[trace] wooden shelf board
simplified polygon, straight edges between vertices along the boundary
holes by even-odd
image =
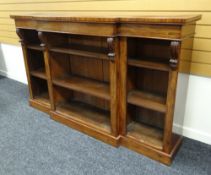
[[[141,60],[129,58],[128,61],[128,65],[133,66],[144,68],[147,68],[155,70],[165,71],[169,71],[170,69],[169,65],[163,63],[155,62],[148,61],[144,60]]]
[[[38,44],[30,44],[26,46],[28,47],[26,48],[40,51],[43,51],[43,47],[42,47]]]
[[[40,79],[45,79],[46,81],[47,77],[45,71],[44,67],[43,69],[42,67],[41,69],[30,71],[30,74],[35,77],[42,78]]]
[[[128,93],[128,95],[127,102],[131,104],[135,105],[149,109],[165,113],[166,111],[165,98],[160,96],[159,96],[149,93],[137,90],[133,90]]]
[[[75,49],[69,48],[53,47],[54,48],[50,48],[50,51],[61,53],[64,53],[74,55],[86,57],[90,58],[94,58],[106,60],[109,60],[108,56],[106,55],[108,54],[93,52],[86,51]]]
[[[56,112],[71,118],[79,122],[97,129],[109,133],[111,132],[110,121],[109,117],[110,115],[109,111],[106,111],[90,105],[86,104],[82,102],[74,101],[70,101],[72,102],[67,102],[59,103],[56,107]]]
[[[50,106],[50,102],[48,93],[46,92],[44,93],[43,93],[39,95],[34,96],[34,100],[38,101],[38,102],[43,104],[47,106]]]
[[[155,148],[158,149],[162,150],[163,148],[163,131],[160,129],[146,125],[139,123],[133,121],[133,122],[130,123],[127,128],[127,137],[133,138],[133,139],[137,140],[137,141]]]
[[[109,85],[105,83],[94,80],[89,79],[80,77],[78,76],[66,76],[58,78],[57,78],[53,80],[53,84],[66,88],[73,90],[91,95],[108,100],[110,100],[110,98]]]

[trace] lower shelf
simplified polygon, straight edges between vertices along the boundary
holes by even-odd
[[[43,104],[46,105],[50,105],[50,102],[48,93],[44,93],[34,96],[34,100],[38,101],[38,102]]]
[[[84,103],[82,102],[74,101],[70,101],[72,102],[67,102],[59,103],[56,108],[56,112],[69,117],[79,122],[83,123],[92,127],[103,131],[111,134],[110,119],[109,117],[110,115],[109,111],[102,110],[100,109]]]
[[[32,99],[29,100],[30,106],[31,106],[46,113],[50,114],[50,111],[51,107],[49,98],[48,93],[43,93],[41,94],[36,96]]]
[[[139,123],[133,121],[133,122],[130,123],[127,128],[127,137],[133,138],[133,139],[137,140],[137,141],[155,148],[158,149],[162,150],[163,146],[163,134],[162,130],[157,128],[151,127],[150,126]]]

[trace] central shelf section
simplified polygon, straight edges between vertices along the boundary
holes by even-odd
[[[112,135],[112,112],[116,107],[114,104],[111,109],[110,105],[113,104],[111,92],[111,87],[114,82],[110,79],[110,65],[111,63],[107,54],[107,37],[84,36],[58,33],[44,33],[49,43],[49,51],[52,85],[53,83],[53,89],[55,108],[55,113],[69,121],[73,121],[80,125],[84,125],[89,128],[95,131],[104,132],[107,134]],[[38,72],[32,72],[34,75],[41,76]]]

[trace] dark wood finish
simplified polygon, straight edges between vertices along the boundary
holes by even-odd
[[[161,162],[169,165],[181,145],[182,137],[172,132],[178,73],[179,69],[189,72],[191,57],[191,51],[193,44],[193,37],[195,30],[195,24],[202,16],[159,16],[155,17],[151,16],[127,17],[115,16],[105,17],[89,16],[53,15],[45,16],[41,15],[13,16],[22,47],[29,86],[30,97],[29,104],[42,111],[50,114],[51,118],[91,136],[114,146],[121,145]]]

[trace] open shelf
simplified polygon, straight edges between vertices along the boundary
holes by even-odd
[[[40,79],[45,79],[46,80],[47,79],[46,75],[45,70],[44,68],[39,68],[41,69],[35,70],[30,71],[30,74],[35,77],[42,78]]]
[[[103,53],[92,52],[83,50],[76,49],[70,48],[72,47],[67,48],[63,47],[52,47],[54,48],[50,48],[50,51],[61,53],[65,53],[67,54],[80,56],[89,58],[93,58],[107,60],[109,59],[107,55]]]
[[[56,108],[56,112],[69,117],[77,121],[85,124],[94,128],[110,133],[111,131],[110,125],[110,121],[109,117],[110,115],[109,111],[106,111],[87,104],[82,102],[76,101],[70,101],[66,102],[63,102],[58,104]]]
[[[164,63],[160,63],[155,61],[153,62],[152,58],[150,61],[146,59],[142,59],[144,60],[140,59],[130,58],[128,60],[128,65],[142,68],[147,68],[157,70],[164,71],[168,71],[170,70],[169,65],[168,65]]]
[[[43,104],[50,106],[49,94],[46,92],[43,93],[38,95],[36,95],[34,96],[34,100],[35,100]]]
[[[131,104],[150,109],[165,113],[166,111],[165,98],[161,96],[155,95],[150,93],[137,90],[131,90],[128,94],[127,102]]]
[[[162,130],[159,129],[148,125],[142,124],[134,121],[129,124],[128,123],[127,130],[127,136],[131,138],[136,140],[137,141],[155,148],[158,149],[162,150],[163,146],[163,134]]]
[[[65,76],[58,78],[54,79],[53,82],[56,85],[73,90],[80,92],[87,93],[87,94],[102,98],[108,100],[110,100],[109,88],[108,84],[98,81],[90,79],[84,78],[78,76],[74,76],[68,75],[70,76]]]

